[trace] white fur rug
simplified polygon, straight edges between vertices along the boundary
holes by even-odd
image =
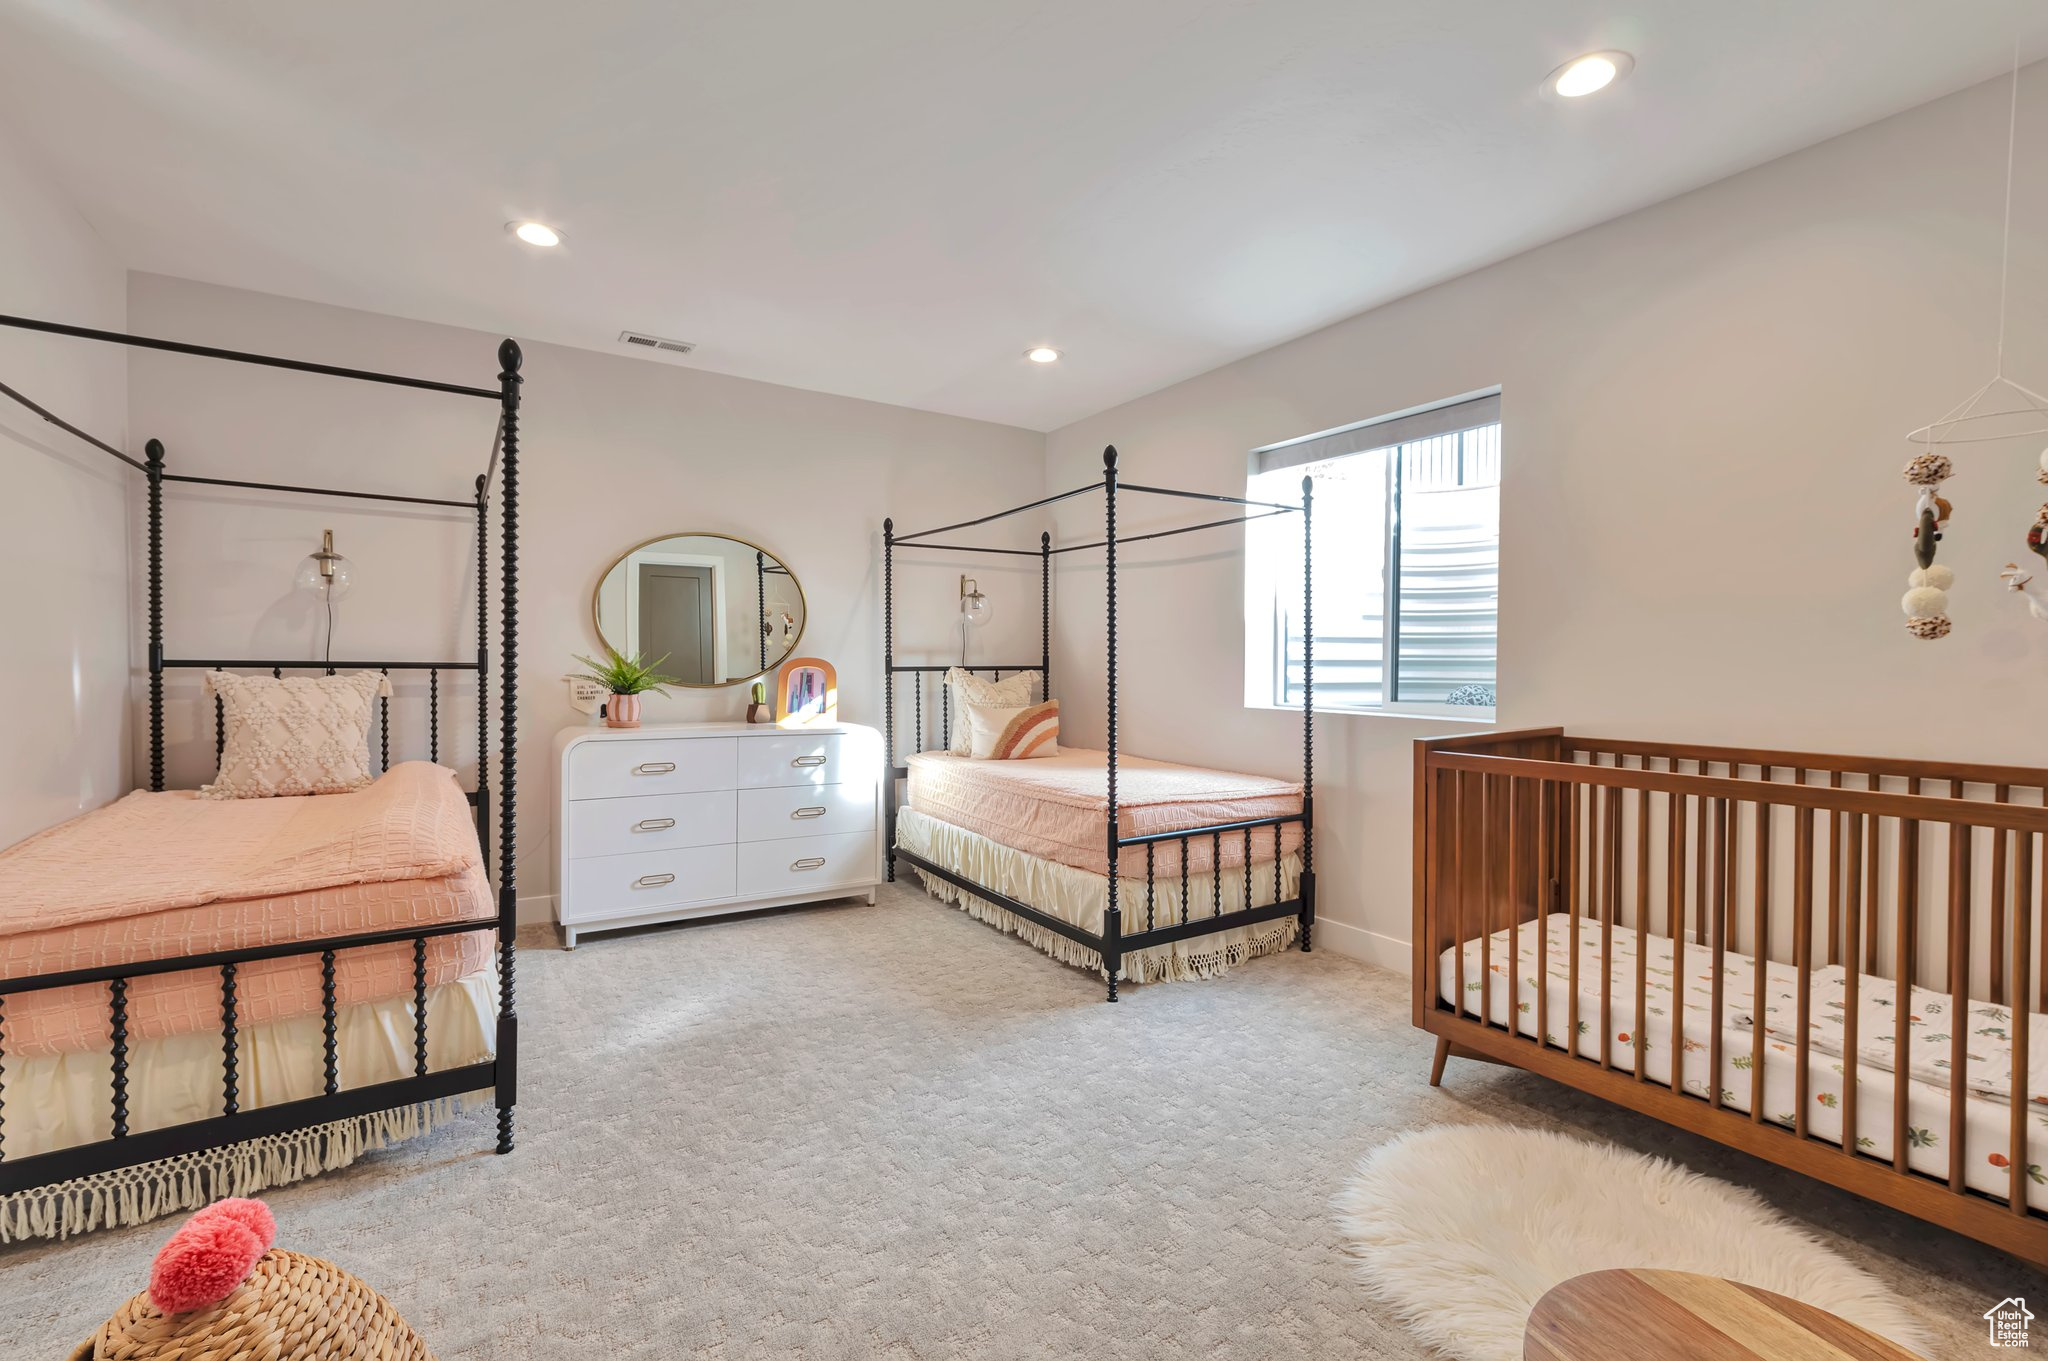
[[[1657,1159],[1548,1132],[1477,1126],[1430,1129],[1402,1136],[1367,1156],[1332,1206],[1368,1288],[1423,1339],[1462,1361],[1517,1361],[1528,1316],[1544,1292],[1572,1276],[1603,1269],[1641,1267],[1687,1271],[1741,1281],[1820,1307],[1925,1355],[1930,1347],[1920,1326],[1873,1278],[1852,1266],[1748,1192]]]

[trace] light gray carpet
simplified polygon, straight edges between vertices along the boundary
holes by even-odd
[[[1424,1357],[1422,1347],[1366,1299],[1342,1254],[1327,1203],[1357,1158],[1393,1132],[1444,1122],[1497,1121],[1597,1135],[1757,1189],[1898,1290],[1956,1354],[1983,1346],[1978,1314],[2008,1294],[2040,1295],[2048,1285],[1993,1251],[1523,1074],[1455,1061],[1442,1091],[1426,1086],[1430,1040],[1409,1028],[1407,980],[1324,953],[1260,959],[1219,981],[1134,987],[1112,1008],[1097,982],[899,885],[876,906],[836,906],[590,940],[576,951],[522,950],[519,1150],[490,1156],[490,1118],[480,1113],[345,1171],[269,1194],[287,1247],[336,1260],[385,1291],[444,1358],[619,1358]],[[0,1356],[58,1358],[146,1280],[148,1262],[175,1220],[56,1244],[0,1249]]]

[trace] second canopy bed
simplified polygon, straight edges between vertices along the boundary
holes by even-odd
[[[884,524],[884,650],[890,878],[901,858],[937,896],[1067,962],[1102,974],[1113,1003],[1121,983],[1210,976],[1247,958],[1311,944],[1314,910],[1312,791],[1312,676],[1304,687],[1301,782],[1177,765],[1123,754],[1118,740],[1117,555],[1118,545],[1238,524],[1271,515],[1301,514],[1306,553],[1312,513],[1308,484],[1300,506],[1118,482],[1116,450],[1105,450],[1103,481],[973,520],[901,536]],[[1038,699],[1050,698],[1051,558],[1100,548],[1104,551],[1107,589],[1106,731],[1102,751],[1058,745],[1057,754],[1021,759],[981,759],[955,744],[956,684],[935,683],[938,750],[926,751],[926,676],[1038,676]],[[900,548],[1037,556],[1041,572],[1041,655],[1037,663],[967,668],[897,662],[894,635],[894,556]],[[1045,533],[1037,550],[936,542],[938,536],[1099,491],[1104,498],[1106,534],[1100,541],[1054,547]],[[1120,492],[1221,502],[1241,509],[1229,518],[1120,538],[1115,523]],[[911,704],[913,755],[898,759],[899,702]],[[1304,620],[1312,618],[1312,586],[1304,579]]]

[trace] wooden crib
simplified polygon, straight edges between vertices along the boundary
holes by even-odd
[[[1548,729],[1420,741],[1415,757],[1414,1024],[1437,1037],[1433,1083],[1453,1055],[1516,1065],[2048,1265],[2048,928],[2039,916],[2048,897],[2048,770],[1582,738]]]

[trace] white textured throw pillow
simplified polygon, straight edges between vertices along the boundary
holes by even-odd
[[[999,681],[986,680],[955,666],[945,674],[944,680],[949,689],[953,719],[949,750],[952,754],[966,756],[971,754],[967,708],[971,705],[990,705],[1019,708],[1031,704],[1034,685],[1032,672],[1020,672]]]
[[[388,677],[370,671],[341,676],[277,678],[209,672],[207,686],[223,703],[225,744],[215,781],[199,790],[203,796],[222,800],[348,792],[371,784],[367,741],[375,700],[392,694]]]

